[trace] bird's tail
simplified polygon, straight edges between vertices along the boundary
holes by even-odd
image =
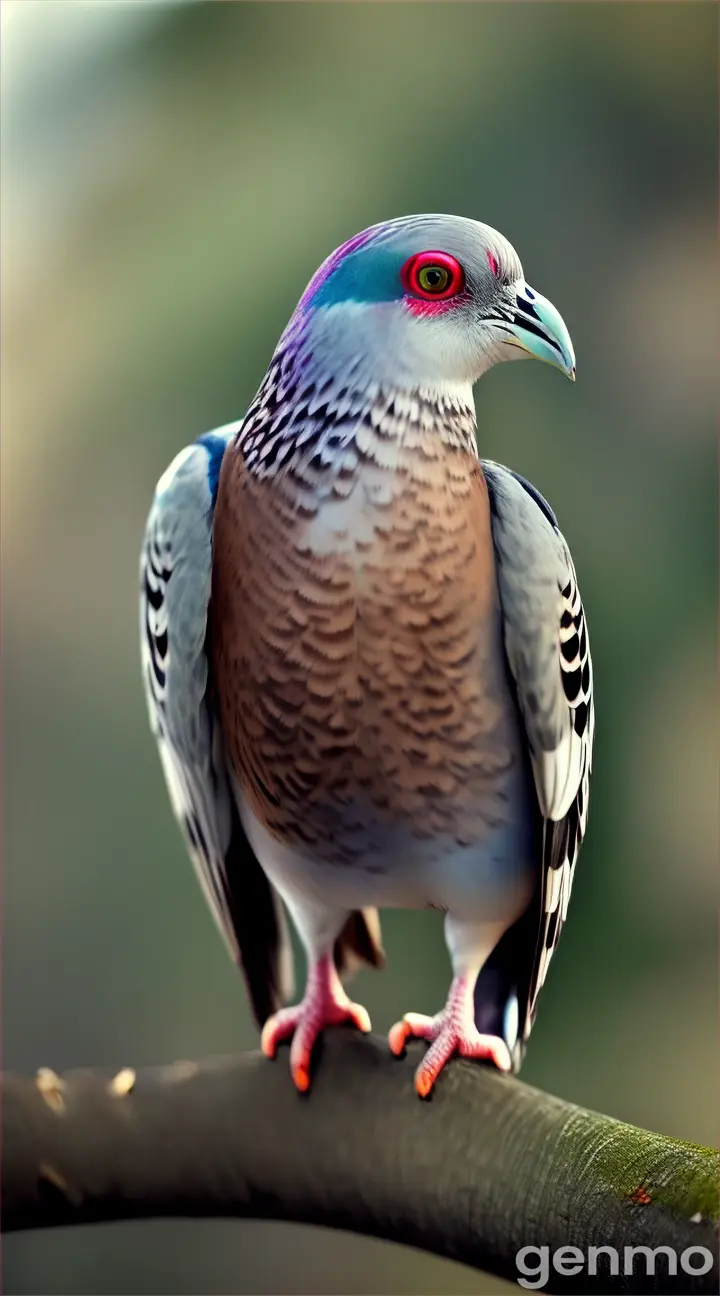
[[[385,963],[385,954],[382,944],[381,930],[378,912],[374,908],[352,911],[336,941],[334,951],[336,966],[341,976],[347,978],[365,964],[379,969]]]

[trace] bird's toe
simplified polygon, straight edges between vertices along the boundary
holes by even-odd
[[[410,1038],[417,1038],[432,1041],[435,1037],[437,1022],[435,1018],[421,1014],[408,1013],[389,1030],[388,1040],[391,1051],[397,1056],[401,1056]]]

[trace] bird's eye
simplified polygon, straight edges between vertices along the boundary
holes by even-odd
[[[456,295],[461,292],[464,286],[464,274],[458,260],[446,253],[432,251],[416,254],[405,263],[402,270],[402,281],[406,290],[416,296],[431,300],[443,300]]]

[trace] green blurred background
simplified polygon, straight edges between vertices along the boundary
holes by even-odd
[[[574,1101],[682,1138],[714,1143],[717,1070],[715,923],[717,888],[715,622],[716,177],[716,6],[712,4],[161,4],[17,0],[3,5],[3,531],[6,763],[4,1067],[145,1064],[257,1046],[242,987],[215,933],[172,819],[143,705],[136,638],[137,562],[141,531],[155,481],[177,450],[199,433],[243,414],[279,335],[313,269],[334,246],[373,221],[421,210],[463,213],[499,227],[518,248],[531,283],[555,302],[569,325],[579,362],[575,388],[543,365],[498,366],[477,388],[481,452],[521,470],[550,498],[573,549],[587,608],[595,657],[598,722],[590,828],[567,925],[541,1004],[523,1078]],[[5,1247],[7,1293],[483,1293],[517,1290],[486,1276],[397,1247],[307,1228],[251,1223],[153,1223],[11,1237]],[[434,1010],[443,1001],[449,969],[436,915],[391,913],[384,918],[389,970],[361,976],[356,988],[381,1032],[407,1008]]]

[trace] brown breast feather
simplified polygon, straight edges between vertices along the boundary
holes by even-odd
[[[417,429],[394,441],[368,424],[335,466],[329,488],[327,469],[307,463],[265,479],[248,471],[238,445],[229,447],[222,466],[215,516],[211,615],[214,678],[228,755],[254,812],[275,835],[337,862],[352,862],[352,817],[405,824],[413,838],[428,839],[449,834],[459,843],[475,842],[506,817],[506,777],[517,755],[512,707],[505,672],[486,483],[475,454]]]

